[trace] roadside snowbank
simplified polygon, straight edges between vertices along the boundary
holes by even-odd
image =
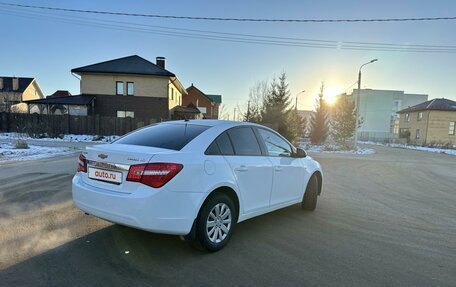
[[[400,148],[414,150],[429,152],[438,153],[442,153],[452,155],[456,155],[456,150],[454,149],[435,148],[429,147],[417,146],[401,144],[389,143],[383,144],[385,143],[381,143],[366,141],[364,142],[359,142],[362,144],[384,146],[396,148]]]
[[[111,142],[119,138],[120,136],[113,135],[111,136],[106,136],[80,135],[68,134],[61,138],[53,138],[49,137],[39,138],[32,138],[26,134],[14,133],[0,133],[0,139],[11,139],[9,140],[20,139],[38,141],[51,141],[74,142],[89,142],[102,143]]]
[[[50,147],[36,146],[30,145],[28,149],[15,149],[14,144],[0,144],[0,162],[11,161],[15,161],[30,160],[39,159],[57,156],[68,154],[75,152],[74,149],[59,147]]]
[[[303,145],[299,146],[308,152],[321,153],[329,153],[346,154],[361,155],[365,155],[374,154],[375,150],[374,149],[366,148],[359,148],[355,150],[343,150],[335,146],[331,145],[330,146],[326,145],[308,145],[303,144]]]

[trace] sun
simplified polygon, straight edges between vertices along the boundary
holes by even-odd
[[[335,87],[331,86],[330,87],[326,87],[324,90],[324,96],[323,98],[331,105],[335,103],[336,101],[336,97],[343,92],[343,89],[339,87]]]

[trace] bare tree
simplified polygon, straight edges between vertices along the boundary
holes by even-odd
[[[17,112],[14,106],[16,104],[20,102],[20,93],[18,93],[14,91],[7,91],[9,92],[5,92],[0,95],[0,102],[1,106],[0,107],[0,111],[6,112],[9,113],[13,112]]]
[[[259,81],[255,83],[253,87],[250,88],[249,94],[249,98],[246,109],[246,112],[242,112],[241,114],[244,121],[254,122],[258,123],[261,122],[261,116],[263,108],[263,104],[264,100],[270,92],[270,87],[268,81],[264,80],[265,81]]]
[[[219,108],[219,110],[218,119],[223,120],[227,120],[229,119],[229,115],[226,109],[226,105],[225,104],[221,104]]]

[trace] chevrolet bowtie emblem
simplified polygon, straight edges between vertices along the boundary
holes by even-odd
[[[99,154],[98,157],[102,159],[106,159],[108,156],[109,155],[103,154]]]

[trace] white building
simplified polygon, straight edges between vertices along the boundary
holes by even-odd
[[[379,141],[388,141],[398,137],[399,129],[399,116],[397,112],[408,107],[424,102],[428,100],[428,95],[422,94],[408,94],[403,91],[387,90],[361,89],[360,92],[360,102],[359,113],[362,123],[358,131],[358,136],[359,140]],[[356,97],[358,89],[354,89],[351,95]]]

